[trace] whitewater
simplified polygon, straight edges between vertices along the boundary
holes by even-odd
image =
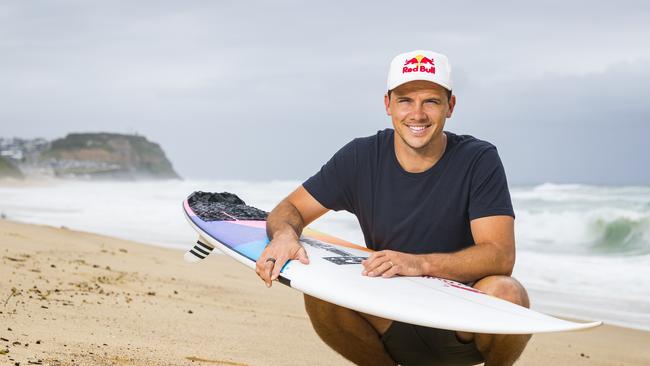
[[[608,323],[650,331],[650,186],[601,187],[575,184],[570,185],[542,184],[543,185],[512,187],[511,191],[516,217],[517,260],[513,275],[519,279],[529,291],[534,309],[548,313],[580,319],[603,320]],[[186,196],[196,190],[237,193],[247,204],[269,211],[281,199],[298,186],[298,181],[249,182],[245,181],[202,181],[189,180],[152,182],[107,182],[55,181],[0,186],[0,213],[8,219],[99,233],[169,248],[185,249],[196,241],[196,236],[183,217],[181,203]],[[345,212],[331,212],[312,224],[314,228],[359,244],[365,242],[355,216]]]

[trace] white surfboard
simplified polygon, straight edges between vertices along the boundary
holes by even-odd
[[[280,282],[304,293],[338,305],[380,317],[423,326],[477,333],[502,334],[526,334],[577,330],[595,327],[603,322],[591,322],[581,323],[560,319],[531,310],[486,294],[458,282],[432,277],[400,277],[386,278],[362,276],[361,261],[370,255],[371,250],[307,228],[300,240],[309,257],[311,264],[305,265],[297,261],[289,261],[281,271]],[[222,204],[208,217],[198,217],[186,199],[183,205],[186,218],[202,239],[184,255],[189,262],[197,262],[209,255],[215,247],[251,269],[255,269],[255,262],[268,242],[263,216],[256,220],[238,219],[239,209],[229,210],[230,203]]]

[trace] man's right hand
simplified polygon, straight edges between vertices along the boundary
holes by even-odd
[[[281,270],[287,261],[296,259],[305,264],[310,263],[306,252],[299,241],[299,235],[305,226],[329,210],[323,206],[301,185],[286,198],[277,205],[267,217],[267,232],[271,240],[260,256],[256,264],[256,272],[269,288],[272,284],[272,281],[278,278]]]
[[[273,238],[266,247],[256,262],[256,272],[261,279],[266,283],[267,287],[271,287],[272,281],[277,279],[281,270],[287,261],[296,259],[305,264],[310,263],[305,250],[300,243],[297,235],[290,230],[285,233],[276,233]]]

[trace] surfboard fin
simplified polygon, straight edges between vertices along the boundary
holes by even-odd
[[[186,262],[192,263],[196,263],[204,259],[214,250],[214,246],[208,243],[209,242],[201,237],[199,237],[195,245],[183,255]]]

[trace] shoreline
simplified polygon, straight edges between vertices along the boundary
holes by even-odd
[[[1,364],[40,362],[45,365],[91,364],[158,365],[232,365],[287,364],[350,365],[347,361],[326,346],[314,332],[304,310],[300,293],[284,286],[265,287],[253,272],[225,256],[213,256],[196,265],[184,263],[181,251],[62,228],[0,220],[0,338],[0,359]],[[608,325],[593,330],[534,335],[518,364],[527,365],[570,364],[583,365],[644,365],[650,363],[650,332]]]

